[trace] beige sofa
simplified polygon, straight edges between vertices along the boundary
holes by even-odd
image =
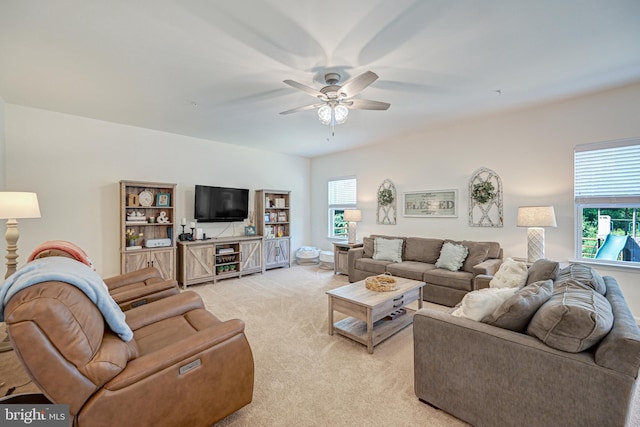
[[[478,275],[494,275],[502,262],[503,252],[499,243],[495,242],[454,241],[441,239],[417,237],[398,237],[379,235],[372,235],[363,239],[363,247],[350,249],[348,253],[348,273],[350,282],[360,281],[367,277],[388,272],[392,275],[426,282],[424,290],[424,300],[448,306],[454,306],[461,301],[465,294],[474,290],[474,278]],[[435,267],[445,242],[458,243],[468,248],[468,254],[460,270],[454,271]],[[376,238],[389,239],[403,239],[401,262],[397,262],[374,259],[374,242]]]
[[[550,302],[555,299],[557,310],[563,317],[561,321],[553,320],[544,342],[532,334],[531,323],[525,324],[524,331],[517,331],[453,315],[451,310],[445,312],[431,308],[424,308],[416,312],[413,323],[415,392],[420,400],[449,413],[477,427],[488,426],[616,426],[638,425],[632,421],[632,410],[640,365],[640,331],[620,289],[614,277],[605,276],[606,291],[604,297],[610,306],[613,318],[611,330],[599,341],[584,349],[558,350],[558,337],[565,341],[564,345],[572,345],[578,338],[591,339],[596,328],[591,325],[597,317],[585,298],[577,299],[571,306],[561,285],[555,280]],[[580,317],[575,307],[588,307]],[[487,278],[481,278],[480,288],[488,284]],[[532,306],[538,316],[538,307],[523,304],[524,310]],[[570,327],[568,322],[577,319],[577,323]],[[510,315],[518,311],[511,306]]]

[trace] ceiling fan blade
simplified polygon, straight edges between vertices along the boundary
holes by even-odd
[[[320,99],[324,99],[325,95],[319,91],[315,89],[292,80],[284,80],[283,82],[297,89],[307,93],[311,95]]]
[[[377,79],[378,79],[378,75],[370,71],[368,71],[344,83],[340,89],[340,93],[345,95],[347,98],[351,98],[359,93],[371,84]]]
[[[377,101],[361,99],[351,99],[342,103],[347,106],[351,109],[368,110],[387,110],[391,105],[388,103]]]
[[[281,112],[279,114],[284,115],[302,111],[310,110],[315,108],[319,108],[321,106],[326,104],[323,103],[315,103],[317,104],[308,105],[295,108]]]

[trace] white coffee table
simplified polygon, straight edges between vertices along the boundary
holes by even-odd
[[[393,277],[397,280],[397,289],[390,292],[377,292],[367,289],[364,280],[325,292],[328,296],[328,331],[330,336],[336,332],[353,340],[366,345],[369,353],[373,353],[374,346],[378,344],[413,322],[414,310],[408,309],[406,305],[417,300],[419,308],[422,308],[424,282],[397,277]],[[334,323],[334,310],[350,316],[344,319]]]

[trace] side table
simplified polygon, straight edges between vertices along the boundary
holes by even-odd
[[[348,253],[349,249],[363,246],[363,242],[348,243],[348,241],[341,241],[339,242],[333,242],[334,248],[334,274],[338,274],[340,273],[348,275]]]

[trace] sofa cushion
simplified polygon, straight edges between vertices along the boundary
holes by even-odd
[[[451,312],[452,316],[463,317],[473,320],[479,321],[494,311],[516,292],[517,288],[486,288],[470,292],[464,296],[459,307]]]
[[[518,332],[524,332],[533,316],[542,305],[551,298],[553,290],[553,281],[549,279],[535,282],[518,290],[489,315],[482,319],[482,322],[487,323],[502,328],[512,330]]]
[[[405,245],[405,250],[403,259],[407,261],[416,261],[431,264],[435,264],[438,259],[443,244],[443,240],[439,239],[412,237],[407,237]]]
[[[402,262],[403,239],[374,238],[374,253],[372,258],[376,260],[398,262]]]
[[[527,329],[527,333],[538,338],[550,347],[563,351],[575,353],[583,351],[598,343],[611,330],[613,323],[613,315],[611,305],[605,297],[590,287],[572,279],[568,279],[560,284],[556,284],[552,297],[540,307],[533,317]]]
[[[360,258],[355,261],[355,269],[369,273],[373,275],[385,273],[388,265],[393,264],[391,261],[385,261],[375,260],[371,258]]]
[[[436,268],[425,272],[423,280],[427,283],[433,284],[464,291],[469,291],[473,290],[472,284],[473,278],[473,273],[462,271],[453,272],[446,269]]]
[[[468,248],[468,254],[464,262],[462,269],[465,271],[472,273],[474,272],[473,267],[479,264],[484,261],[487,257],[489,249],[489,244],[484,242],[463,241],[462,245]]]
[[[525,286],[528,275],[527,266],[524,262],[515,261],[511,258],[507,258],[500,266],[498,270],[490,282],[490,288],[496,288],[515,287],[519,288]]]
[[[454,272],[460,270],[468,254],[468,248],[460,244],[454,244],[450,242],[445,242],[442,247],[439,257],[435,265],[438,268],[443,268]]]
[[[567,281],[568,279],[572,279],[582,283],[592,288],[602,295],[606,294],[606,286],[604,281],[600,274],[592,268],[583,264],[572,264],[567,267],[559,271],[556,281],[558,283]]]
[[[391,263],[386,266],[386,270],[392,275],[406,278],[421,281],[423,280],[423,276],[425,271],[431,270],[436,268],[434,264],[430,264],[422,262],[412,261],[405,261],[398,263]]]
[[[528,269],[527,285],[544,280],[549,280],[547,279],[555,280],[559,270],[559,262],[553,261],[546,259],[539,259],[534,262]]]

